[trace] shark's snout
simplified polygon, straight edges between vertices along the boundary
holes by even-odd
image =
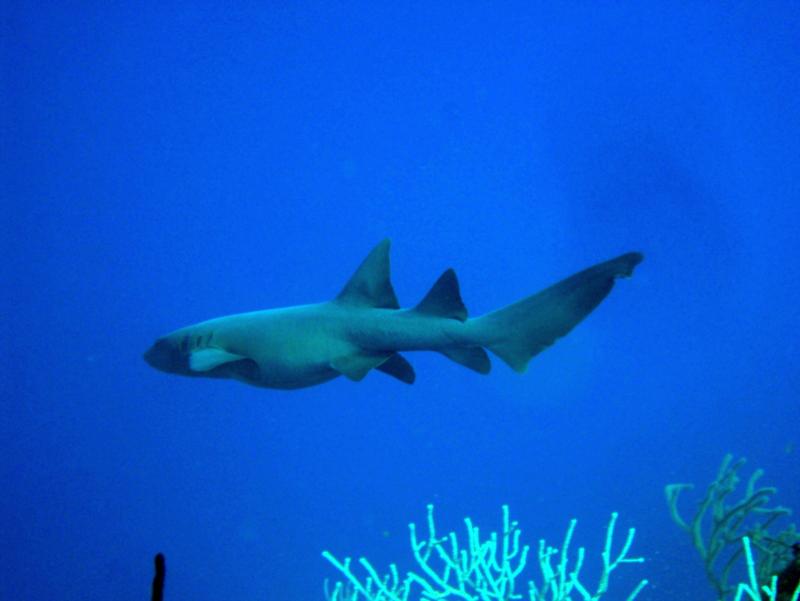
[[[144,360],[151,366],[159,370],[170,373],[182,373],[188,370],[188,362],[184,354],[167,339],[161,338],[156,341],[143,355]]]

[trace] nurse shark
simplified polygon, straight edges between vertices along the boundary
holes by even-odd
[[[390,240],[381,241],[368,255],[338,295],[331,301],[230,315],[187,326],[159,338],[143,356],[148,364],[164,372],[186,376],[233,379],[261,388],[294,389],[317,385],[343,375],[353,381],[361,381],[373,368],[411,385],[416,373],[401,351],[435,351],[478,373],[488,374],[492,366],[486,348],[517,372],[523,373],[531,359],[573,329],[609,294],[617,278],[630,276],[644,256],[634,251],[587,268],[539,292],[500,309],[475,318],[469,318],[454,270],[448,268],[416,307],[401,309],[390,280],[389,257]]]

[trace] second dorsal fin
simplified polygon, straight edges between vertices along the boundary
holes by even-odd
[[[390,280],[389,255],[390,239],[383,239],[369,254],[363,261],[337,297],[336,301],[343,304],[366,307],[394,309],[399,309],[399,305]]]
[[[420,303],[415,307],[414,311],[434,316],[454,319],[465,322],[469,314],[461,298],[459,287],[455,271],[451,268],[443,273]]]

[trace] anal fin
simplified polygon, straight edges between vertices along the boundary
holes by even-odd
[[[438,350],[450,359],[472,370],[482,374],[488,374],[491,369],[491,362],[486,351],[481,347],[478,346],[474,347],[455,347]]]

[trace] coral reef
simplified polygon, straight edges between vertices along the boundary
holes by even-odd
[[[365,557],[358,562],[366,573],[366,577],[360,578],[354,573],[351,557],[340,561],[327,551],[322,554],[346,579],[325,587],[327,601],[408,601],[413,593],[417,594],[413,599],[430,600],[507,601],[524,598],[519,591],[518,578],[525,568],[530,549],[529,545],[521,545],[519,523],[510,519],[508,506],[503,506],[503,528],[501,533],[491,532],[487,538],[481,539],[479,528],[466,518],[467,542],[461,545],[455,533],[437,537],[433,515],[433,505],[427,505],[428,537],[422,541],[418,539],[415,523],[409,524],[411,547],[419,572],[409,571],[402,579],[395,564],[391,564],[388,575],[381,576]],[[644,558],[628,556],[635,534],[635,528],[630,528],[622,548],[614,557],[612,553],[613,537],[618,515],[613,513],[607,528],[605,544],[602,554],[602,572],[598,583],[591,587],[582,581],[580,574],[585,558],[585,548],[579,547],[574,558],[570,558],[570,546],[577,521],[571,521],[560,549],[549,546],[544,540],[539,540],[538,561],[541,573],[541,582],[528,581],[528,598],[532,601],[566,601],[573,599],[596,601],[607,593],[610,574],[622,564],[642,563]],[[625,599],[632,601],[647,584],[647,580],[642,580]]]
[[[800,540],[794,523],[777,533],[768,532],[776,521],[792,513],[789,509],[781,506],[768,506],[777,491],[775,487],[757,487],[757,482],[763,474],[763,470],[756,469],[748,480],[742,497],[735,501],[732,496],[740,481],[738,472],[747,461],[743,458],[735,459],[730,453],[724,457],[716,478],[708,486],[705,495],[692,519],[688,522],[680,514],[678,504],[681,493],[695,485],[682,483],[666,485],[665,492],[672,519],[692,536],[692,540],[703,561],[707,578],[716,591],[719,600],[729,599],[736,593],[736,600],[740,599],[742,585],[736,586],[729,584],[732,570],[744,559],[756,591],[763,590],[792,559],[792,546]],[[758,561],[753,561],[750,550],[750,543],[759,549]],[[778,588],[771,599],[782,599],[781,594],[787,592],[791,595],[794,591],[783,591]]]

